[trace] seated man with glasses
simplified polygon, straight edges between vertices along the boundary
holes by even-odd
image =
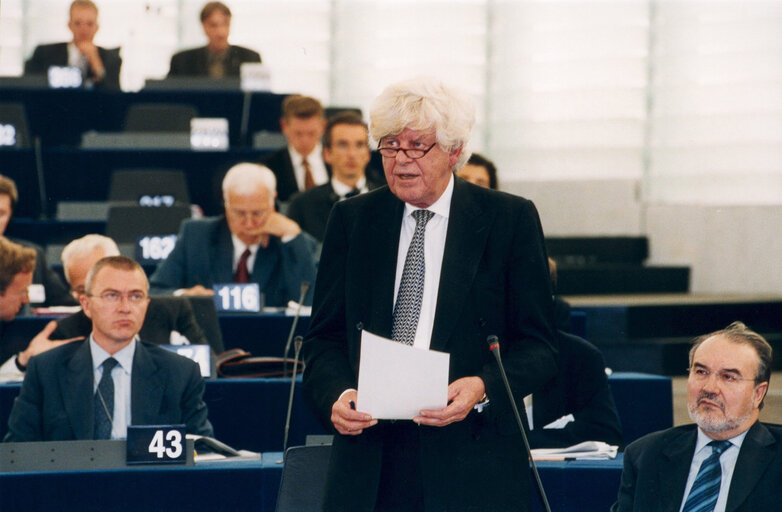
[[[88,339],[66,344],[31,358],[20,394],[16,399],[9,420],[6,442],[103,439],[124,439],[129,425],[185,424],[188,433],[212,436],[212,429],[203,400],[204,385],[198,365],[190,360],[140,340],[138,336],[149,303],[147,279],[143,269],[134,261],[121,255],[100,259],[88,272],[85,294],[80,296],[81,307],[92,322],[92,331]]]
[[[316,271],[315,252],[317,243],[311,236],[303,232],[297,223],[275,211],[276,181],[273,172],[264,166],[241,162],[230,169],[222,181],[225,215],[206,219],[186,220],[182,225],[175,247],[164,262],[160,264],[150,279],[154,293],[170,293],[190,295],[213,295],[213,285],[229,283],[258,283],[266,306],[283,307],[290,301],[299,301],[302,282],[313,283]],[[311,300],[311,291],[304,301],[308,305]]]
[[[740,322],[735,322],[726,328],[698,338],[691,349],[687,395],[689,415],[696,424],[676,427],[645,436],[627,446],[617,503],[612,508],[613,512],[636,511],[675,511],[690,512],[779,510],[782,476],[782,427],[759,422],[759,417],[768,388],[771,371],[772,349],[766,340]]]

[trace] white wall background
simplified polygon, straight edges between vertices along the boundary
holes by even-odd
[[[232,0],[232,42],[258,50],[271,69],[274,91],[308,93],[331,105],[367,107],[374,96],[391,81],[424,73],[438,76],[467,90],[476,100],[478,119],[472,145],[499,164],[501,187],[536,200],[547,235],[646,234],[650,239],[653,263],[690,264],[693,268],[692,290],[698,292],[781,292],[782,272],[778,263],[782,190],[782,0],[260,0]],[[173,51],[205,43],[197,15],[204,0],[101,0],[99,45],[123,48],[122,84],[126,90],[138,90],[146,78],[164,77]],[[69,0],[1,0],[0,5],[0,74],[17,76],[37,43],[68,40],[67,15]]]

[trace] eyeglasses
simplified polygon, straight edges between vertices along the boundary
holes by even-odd
[[[718,382],[728,385],[734,385],[744,381],[754,381],[754,378],[745,378],[741,377],[735,373],[722,370],[721,371],[713,372],[705,368],[689,368],[688,370],[690,377],[699,382],[704,382],[708,380],[713,373],[717,376]]]
[[[126,294],[116,291],[106,291],[99,295],[95,295],[87,294],[88,297],[96,297],[112,305],[120,304],[123,298],[126,298],[131,305],[139,305],[147,299],[147,295],[143,292],[135,291],[129,292]]]
[[[226,207],[226,212],[233,217],[240,220],[244,220],[248,218],[256,222],[261,220],[265,218],[269,215],[272,210],[270,208],[262,210],[250,210],[252,211],[241,210],[229,207]]]
[[[413,159],[419,159],[426,155],[438,142],[435,142],[426,149],[410,149],[387,147],[379,147],[378,151],[383,157],[390,158],[395,158],[399,151],[402,151],[408,158]]]

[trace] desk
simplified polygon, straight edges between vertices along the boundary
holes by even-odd
[[[239,90],[143,90],[133,93],[100,90],[3,87],[0,91],[0,102],[18,102],[24,104],[28,120],[30,140],[39,136],[44,147],[79,145],[82,133],[91,130],[106,132],[122,130],[128,106],[139,103],[183,103],[193,105],[197,110],[200,117],[223,117],[229,120],[229,134],[231,146],[246,145],[252,133],[263,130],[279,131],[280,108],[284,95],[263,92],[245,93]],[[243,112],[247,123],[243,128]]]
[[[261,512],[273,512],[282,470],[282,453],[264,453],[261,461],[245,461],[197,464],[193,467],[154,467],[138,469],[99,471],[43,472],[0,474],[0,509],[10,511],[23,510],[29,512],[59,510],[71,510],[105,512],[116,510],[153,511],[163,510],[196,512],[200,511]],[[560,512],[605,512],[616,499],[622,465],[621,455],[616,460],[602,461],[542,462],[537,465],[553,511]],[[532,511],[540,511],[536,493],[533,497]]]

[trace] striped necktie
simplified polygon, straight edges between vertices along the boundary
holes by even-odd
[[[681,512],[709,512],[713,511],[717,501],[720,489],[722,473],[720,462],[720,455],[732,444],[728,441],[711,441],[708,445],[712,447],[712,452],[710,456],[702,462],[695,480],[684,506]]]

